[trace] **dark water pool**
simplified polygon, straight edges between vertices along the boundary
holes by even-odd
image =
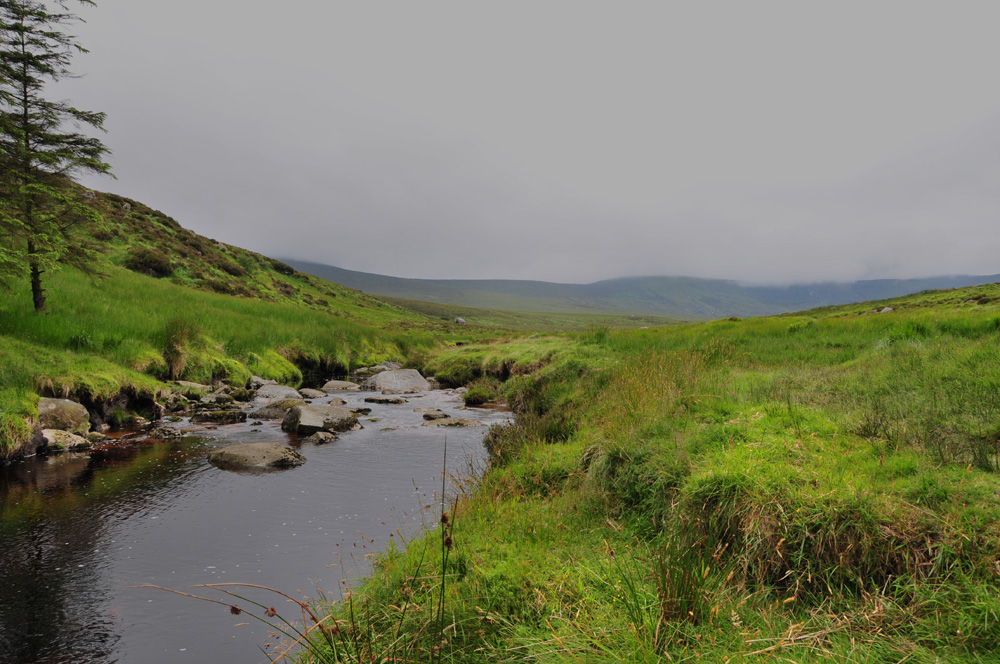
[[[490,423],[507,419],[504,413],[478,409],[459,410],[460,400],[450,391],[434,391],[410,398],[407,404],[385,406],[361,403],[370,393],[343,394],[350,407],[371,406],[372,414],[361,418],[364,430],[341,434],[338,441],[320,445],[304,442],[297,446],[308,462],[299,468],[260,475],[237,474],[213,468],[205,458],[207,451],[234,442],[291,441],[274,422],[223,426],[171,442],[140,443],[99,454],[27,459],[0,472],[0,662],[22,663],[201,662],[267,662],[259,647],[270,642],[268,629],[244,615],[234,616],[224,607],[153,590],[126,587],[149,583],[226,600],[223,595],[189,587],[200,583],[242,582],[271,586],[292,594],[316,597],[318,587],[336,597],[338,588],[366,573],[366,557],[416,533],[426,519],[432,523],[438,497],[446,435],[449,472],[465,472],[484,458],[481,442],[486,427],[452,428],[424,427],[419,407],[439,407],[452,415]],[[254,598],[282,609],[279,598],[257,592]]]

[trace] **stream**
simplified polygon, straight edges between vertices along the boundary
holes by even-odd
[[[371,557],[403,543],[436,521],[446,437],[448,474],[469,476],[484,465],[483,427],[425,427],[419,408],[440,408],[450,415],[489,424],[508,420],[508,412],[464,407],[455,391],[440,390],[405,396],[407,404],[385,405],[362,403],[372,392],[339,393],[349,408],[370,407],[372,413],[358,417],[364,429],[340,434],[338,440],[321,445],[282,433],[279,420],[201,428],[182,420],[168,425],[189,431],[183,439],[115,446],[92,453],[29,458],[0,470],[0,663],[51,663],[268,662],[262,648],[277,643],[267,627],[245,614],[236,616],[226,607],[135,585],[152,584],[256,608],[195,584],[236,582],[271,586],[296,597],[316,598],[321,591],[332,598],[371,571]],[[301,467],[255,475],[219,470],[208,463],[206,453],[221,446],[244,442],[279,442],[291,444],[308,459]],[[255,590],[251,597],[293,619],[298,614],[282,597]]]

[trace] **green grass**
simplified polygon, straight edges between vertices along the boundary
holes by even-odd
[[[380,296],[384,301],[444,322],[453,322],[457,317],[466,320],[468,325],[511,331],[550,332],[557,331],[581,331],[591,328],[608,328],[613,329],[655,327],[682,324],[680,320],[640,314],[614,314],[555,313],[543,311],[515,311],[481,308]]]
[[[424,360],[426,369],[459,380],[495,380],[518,413],[517,427],[492,429],[486,441],[491,457],[489,472],[458,504],[443,631],[429,617],[435,589],[418,567],[439,565],[432,535],[382,560],[380,570],[354,597],[354,606],[411,606],[407,613],[368,614],[367,630],[374,635],[400,634],[441,661],[985,662],[996,661],[1000,627],[1000,503],[998,378],[1000,366],[1000,288],[988,286],[960,291],[927,293],[892,301],[892,313],[856,315],[886,302],[765,319],[733,320],[652,330],[604,330],[449,348]]]

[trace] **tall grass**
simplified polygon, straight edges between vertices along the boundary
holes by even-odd
[[[464,509],[463,552],[476,562],[466,574],[449,582],[449,596],[496,619],[471,643],[497,661],[774,661],[941,662],[990,661],[998,623],[994,598],[1000,595],[1000,498],[996,451],[1000,430],[997,311],[981,304],[963,307],[969,293],[929,294],[894,304],[897,312],[879,315],[844,309],[762,320],[730,320],[665,330],[593,331],[563,341],[532,374],[507,376],[502,389],[518,414],[516,426],[491,429],[487,437],[489,471]],[[501,346],[464,347],[432,362],[476,375],[490,375],[485,368],[541,352],[539,339],[509,340]],[[571,422],[559,436],[544,433],[554,422]],[[454,659],[466,658],[470,642],[464,640]],[[390,580],[383,595],[390,602],[395,588]]]

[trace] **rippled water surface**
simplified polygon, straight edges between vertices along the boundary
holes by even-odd
[[[147,442],[93,454],[29,459],[0,472],[0,662],[106,663],[115,662],[267,662],[259,648],[268,641],[268,629],[244,615],[233,617],[225,607],[149,589],[128,589],[132,585],[155,584],[225,600],[207,589],[190,589],[193,584],[232,582],[260,584],[315,598],[317,587],[335,595],[340,585],[365,573],[364,557],[416,532],[440,488],[444,446],[447,435],[448,472],[465,472],[483,458],[481,440],[486,427],[454,428],[423,427],[419,407],[439,407],[452,415],[489,423],[504,420],[507,414],[478,409],[458,410],[462,402],[450,391],[438,391],[407,397],[407,404],[383,406],[361,403],[370,393],[344,393],[350,407],[372,407],[372,413],[360,418],[365,429],[341,434],[338,441],[319,445],[286,437],[276,422],[222,426],[172,442]],[[266,441],[291,443],[308,459],[302,467],[257,476],[217,470],[206,461],[206,452],[229,443]],[[282,609],[279,598],[257,592],[252,598]]]

